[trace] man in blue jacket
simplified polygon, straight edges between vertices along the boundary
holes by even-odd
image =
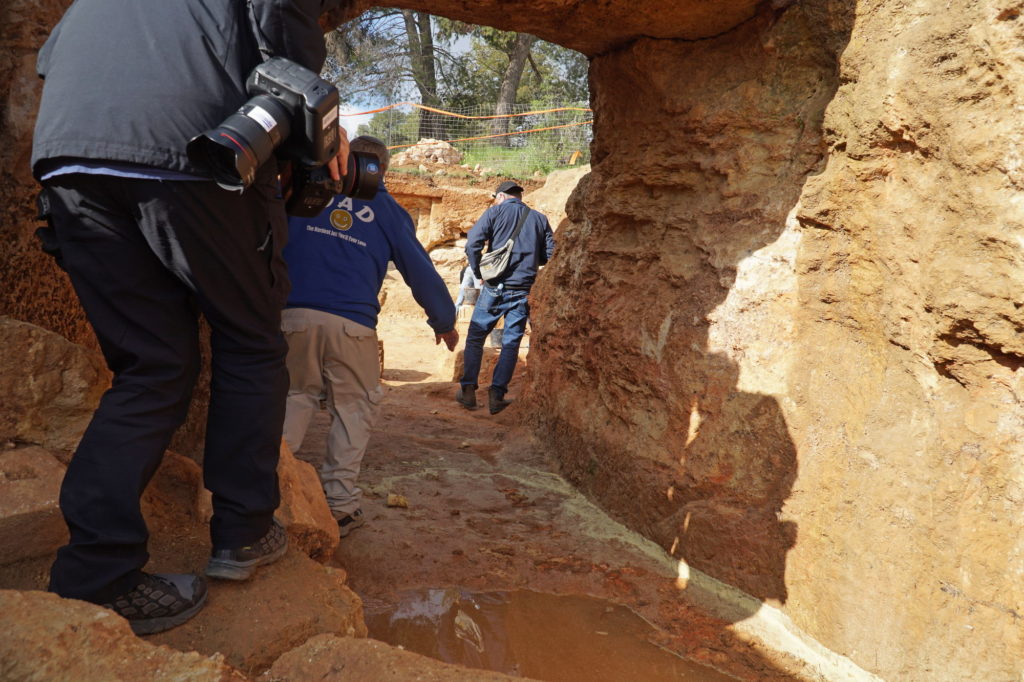
[[[467,334],[464,355],[464,371],[455,400],[468,409],[476,409],[476,393],[484,340],[503,316],[504,326],[501,350],[488,393],[489,413],[496,414],[511,404],[505,396],[517,362],[519,349],[529,316],[529,294],[539,267],[547,263],[556,247],[547,217],[522,203],[523,188],[512,181],[504,181],[496,189],[493,205],[486,210],[469,232],[465,250],[473,273],[480,279],[480,259],[486,244],[490,250],[507,244],[526,212],[525,219],[514,244],[510,261],[505,271],[493,279],[485,281],[475,307]]]
[[[194,574],[146,574],[148,532],[138,500],[157,468],[175,430],[184,421],[200,366],[199,314],[209,322],[212,353],[210,395],[203,461],[205,486],[212,492],[211,555],[205,574],[237,581],[250,577],[257,566],[279,559],[288,547],[285,530],[272,518],[280,498],[276,473],[288,381],[279,315],[289,286],[280,251],[288,230],[272,159],[259,168],[254,184],[242,193],[224,190],[190,164],[185,148],[190,138],[219,124],[247,100],[245,78],[261,62],[256,30],[272,53],[319,72],[326,54],[318,17],[339,3],[335,0],[75,0],[39,52],[37,69],[45,82],[33,140],[32,169],[43,186],[41,206],[52,227],[40,231],[46,248],[56,254],[69,276],[114,378],[75,452],[62,485],[59,504],[70,531],[70,542],[59,550],[50,574],[50,589],[61,596],[103,604],[125,617],[137,634],[156,633],[187,621],[202,608],[208,593],[204,579]],[[343,141],[338,152],[343,160],[349,152]]]
[[[411,217],[391,196],[382,182],[390,159],[386,146],[376,138],[361,135],[351,142],[351,150],[373,153],[380,159],[382,183],[372,201],[356,200],[340,195],[317,218],[290,218],[289,241],[284,253],[294,285],[281,319],[287,340],[290,381],[283,439],[294,452],[300,448],[312,415],[324,398],[331,418],[326,457],[319,471],[326,498],[343,538],[365,521],[360,507],[361,493],[356,482],[382,393],[376,327],[380,309],[379,295],[390,261],[394,263],[427,316],[427,323],[435,334],[435,344],[444,341],[450,352],[458,343],[453,302],[445,284],[417,237]]]

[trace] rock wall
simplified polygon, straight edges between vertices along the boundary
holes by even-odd
[[[792,496],[788,512],[800,518],[801,540],[790,556],[793,614],[826,642],[896,679],[1020,679],[1024,671],[1024,412],[1020,398],[1024,384],[1024,313],[1020,310],[1024,285],[1024,173],[1019,155],[1024,136],[1020,115],[1024,101],[1024,25],[1019,4],[988,0],[956,0],[947,4],[879,2],[859,6],[854,31],[842,59],[841,86],[825,117],[829,161],[823,174],[809,179],[796,214],[804,235],[797,255],[798,303],[789,390],[794,403],[789,419],[801,453],[800,494]]]
[[[1019,679],[1024,667],[1024,469],[1021,464],[1022,252],[1020,133],[1021,15],[1011,3],[958,1],[951,3],[803,1],[704,42],[641,40],[593,59],[591,77],[596,120],[592,173],[575,193],[557,259],[544,274],[537,294],[529,402],[535,427],[583,489],[685,562],[783,609],[824,644],[887,679]]]
[[[809,173],[820,170],[825,150],[820,130],[824,109],[836,90],[836,54],[843,41],[841,14],[808,7],[788,12],[777,22],[771,13],[725,37],[702,43],[645,40],[594,60],[591,76],[596,118],[593,171],[575,194],[559,253],[538,290],[535,344],[540,355],[532,390],[538,428],[552,436],[573,479],[689,563],[766,600],[787,601],[786,556],[795,539],[795,522],[779,518],[798,472],[796,450],[784,412],[785,372],[775,370],[771,390],[742,376],[735,350],[775,334],[775,347],[759,347],[766,376],[771,364],[784,360],[796,287],[791,253],[800,240],[789,217]],[[753,314],[767,327],[755,331],[735,317]]]
[[[37,185],[30,175],[29,163],[32,133],[41,89],[35,70],[36,52],[69,3],[65,0],[14,0],[0,5],[0,269],[3,285],[0,289],[0,314],[35,324],[58,333],[75,343],[98,349],[94,334],[88,325],[65,275],[48,256],[41,253],[33,234]]]

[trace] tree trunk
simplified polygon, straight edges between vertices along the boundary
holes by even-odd
[[[499,91],[495,115],[508,114],[512,112],[523,71],[533,45],[538,39],[534,36],[519,32],[509,54],[509,63],[504,74]],[[505,117],[493,119],[491,126],[491,135],[497,135],[507,133],[509,129],[510,118]],[[507,144],[509,138],[505,138],[504,143]]]
[[[440,101],[437,91],[437,81],[431,18],[427,13],[402,10],[408,36],[410,57],[414,82],[420,95],[421,103],[426,106],[439,107]],[[444,139],[444,132],[440,115],[429,111],[421,110],[420,115],[418,135],[420,139],[427,138]]]

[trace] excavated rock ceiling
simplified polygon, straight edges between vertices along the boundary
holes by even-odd
[[[495,0],[410,0],[386,5],[430,12],[471,23],[490,25],[500,29],[526,32],[593,56],[640,38],[697,40],[716,36],[733,28],[754,16],[759,3],[751,0],[662,0],[641,3],[612,0],[529,0],[512,3]],[[364,10],[379,4],[370,0],[351,0],[329,16],[329,23],[335,25],[355,17]],[[787,4],[775,0],[774,5]]]

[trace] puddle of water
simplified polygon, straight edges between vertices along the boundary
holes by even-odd
[[[656,632],[652,626],[626,607],[583,596],[558,596],[526,591],[477,593],[451,588],[402,593],[398,605],[365,605],[365,615],[370,637],[446,662],[554,682],[586,682],[661,681],[710,682],[728,681],[732,678],[685,660],[649,641]]]

